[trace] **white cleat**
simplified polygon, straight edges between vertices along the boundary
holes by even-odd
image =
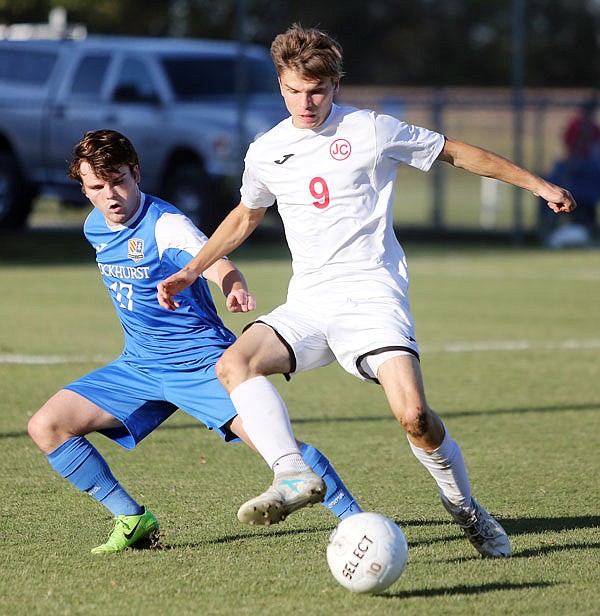
[[[302,473],[281,474],[275,477],[273,483],[263,494],[248,501],[241,506],[237,514],[239,521],[245,524],[256,525],[270,525],[283,521],[291,513],[303,507],[309,507],[324,500],[326,492],[326,486],[322,479],[310,470]]]
[[[442,504],[463,530],[466,536],[471,543],[482,556],[488,558],[497,558],[508,557],[512,554],[510,544],[507,534],[497,520],[481,507],[475,499],[471,499],[470,507],[463,509],[458,509],[450,504],[442,497]]]

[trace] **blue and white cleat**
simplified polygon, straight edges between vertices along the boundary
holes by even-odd
[[[310,470],[302,473],[281,474],[276,476],[272,484],[263,494],[248,501],[241,506],[237,514],[239,521],[245,524],[256,525],[270,525],[283,521],[291,513],[303,507],[310,507],[325,500],[326,488],[324,481],[316,474]]]

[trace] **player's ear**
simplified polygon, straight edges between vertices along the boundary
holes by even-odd
[[[135,165],[133,169],[133,177],[136,183],[139,183],[141,178],[140,179],[140,174],[139,165]]]
[[[334,95],[338,93],[339,91],[340,84],[340,80],[339,78],[333,80],[333,93]]]

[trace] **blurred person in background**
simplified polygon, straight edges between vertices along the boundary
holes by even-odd
[[[600,200],[600,126],[595,119],[598,103],[595,96],[582,104],[578,112],[567,124],[562,134],[565,157],[557,162],[548,177],[549,180],[570,190],[578,204],[577,210],[566,220],[562,220],[547,208],[543,202],[540,203],[540,233],[542,241],[549,247],[554,248],[588,245],[593,238],[596,228],[596,213],[597,205]]]

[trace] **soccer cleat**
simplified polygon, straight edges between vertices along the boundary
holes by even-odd
[[[139,515],[120,515],[115,518],[115,526],[106,543],[96,547],[90,551],[94,554],[113,553],[122,551],[132,546],[139,547],[143,545],[155,546],[158,542],[159,532],[158,534],[159,525],[157,519],[149,510],[144,507],[144,512]]]
[[[270,525],[283,521],[291,513],[303,507],[309,507],[324,500],[326,492],[326,486],[322,479],[310,470],[299,474],[291,473],[276,476],[271,486],[261,495],[248,501],[241,506],[237,514],[239,521],[246,524],[255,525]]]
[[[450,504],[443,496],[442,498],[443,505],[463,530],[466,536],[471,543],[483,557],[492,558],[507,557],[511,555],[511,548],[507,534],[497,520],[484,510],[478,502],[472,498],[470,507],[463,509],[458,509]]]

